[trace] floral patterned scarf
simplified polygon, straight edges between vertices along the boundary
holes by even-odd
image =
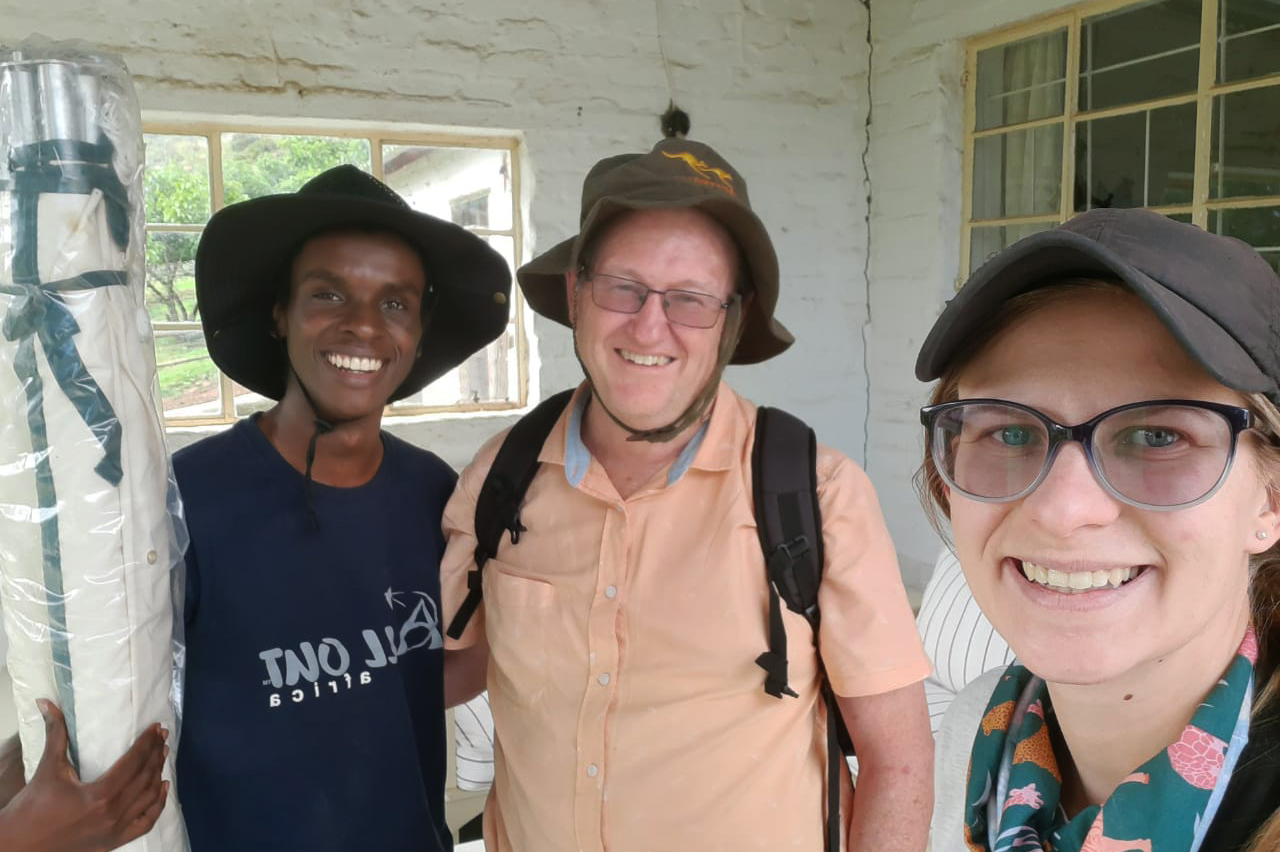
[[[1127,776],[1101,806],[1092,805],[1068,820],[1059,806],[1061,779],[1046,720],[1052,713],[1045,683],[1015,662],[999,681],[977,733],[971,757],[966,794],[965,841],[971,852],[1196,852],[1219,805],[1236,762],[1247,740],[1257,640],[1250,627],[1231,663],[1195,713],[1179,739]]]

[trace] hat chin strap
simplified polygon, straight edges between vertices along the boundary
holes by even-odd
[[[313,478],[312,474],[318,438],[322,435],[334,431],[335,421],[322,418],[312,397],[292,363],[288,361],[290,371],[314,416],[313,421],[314,429],[308,443],[305,458],[305,484],[304,499],[313,530],[318,530],[320,526],[313,499]]]
[[[346,418],[338,419],[322,417],[311,395],[290,360],[289,368],[308,405],[313,413],[314,430],[309,440],[305,458],[305,502],[313,529],[318,530],[320,525],[313,501],[313,478],[312,473],[318,438],[322,435],[332,432],[337,426],[359,418]]]
[[[722,374],[734,352],[743,330],[742,313],[742,299],[734,298],[726,312],[725,321],[721,335],[716,366],[703,389],[684,412],[669,424],[651,429],[638,429],[626,423],[609,409],[596,389],[596,384],[580,354],[576,325],[573,329],[574,350],[594,399],[613,422],[629,433],[627,440],[657,443],[669,442],[703,418],[715,397]]]

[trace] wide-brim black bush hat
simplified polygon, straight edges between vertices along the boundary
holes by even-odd
[[[508,321],[511,278],[505,259],[481,238],[452,223],[413,210],[395,191],[353,165],[333,167],[308,181],[295,193],[266,196],[230,205],[210,218],[198,246],[195,269],[196,296],[208,349],[213,362],[236,383],[276,401],[284,396],[288,367],[286,350],[276,338],[272,309],[289,276],[288,262],[311,235],[343,226],[384,229],[402,237],[421,257],[429,292],[423,297],[424,329],[421,354],[389,402],[413,394],[504,333]]]
[[[583,182],[579,233],[551,248],[517,270],[517,279],[531,307],[541,315],[567,326],[569,322],[565,275],[577,262],[581,249],[597,229],[617,213],[627,210],[674,208],[696,208],[711,216],[729,232],[745,258],[753,295],[743,317],[743,332],[729,363],[746,364],[762,362],[786,350],[795,341],[789,331],[774,318],[779,289],[778,259],[766,228],[751,209],[745,179],[708,145],[680,138],[668,138],[661,141],[647,154],[622,154],[599,161],[589,172]]]
[[[920,349],[915,371],[922,382],[939,378],[957,352],[975,343],[969,339],[1004,302],[1020,294],[1068,278],[1091,277],[1117,278],[1141,298],[1183,347],[1215,379],[1236,391],[1261,393],[1280,403],[1280,277],[1252,247],[1237,239],[1214,234],[1150,211],[1135,209],[1099,209],[1076,216],[1060,226],[1024,238],[983,265],[949,302]]]

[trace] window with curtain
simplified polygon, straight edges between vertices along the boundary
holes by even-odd
[[[161,396],[167,425],[226,423],[272,404],[219,373],[205,349],[194,292],[194,258],[201,231],[213,212],[228,204],[265,195],[294,191],[317,173],[339,164],[353,164],[379,177],[418,210],[459,224],[486,239],[513,267],[520,250],[516,139],[486,139],[341,129],[298,130],[294,128],[144,121],[147,162],[144,187],[147,224],[146,304],[156,331],[156,353]],[[517,293],[506,333],[483,351],[416,394],[389,406],[388,415],[515,408],[525,405],[527,367],[521,304]]]
[[[1032,25],[985,36],[970,43],[966,71],[966,186],[962,278],[997,252],[1028,235],[1052,227],[1077,213],[1100,207],[1144,207],[1250,243],[1280,270],[1280,4],[1271,0],[1157,0],[1153,2],[1089,4]]]

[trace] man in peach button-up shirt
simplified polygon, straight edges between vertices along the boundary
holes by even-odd
[[[498,852],[825,849],[826,718],[819,685],[825,670],[860,759],[855,809],[847,776],[843,777],[841,844],[858,852],[922,851],[931,809],[932,744],[920,681],[929,673],[877,501],[865,474],[848,457],[819,446],[816,470],[825,554],[817,638],[803,616],[783,608],[791,697],[767,695],[757,657],[768,648],[769,590],[752,504],[751,459],[756,409],[719,380],[726,363],[755,363],[782,352],[793,338],[773,316],[778,293],[778,263],[767,232],[750,207],[742,177],[709,146],[669,137],[648,153],[616,156],[597,163],[584,181],[581,232],[518,270],[518,279],[533,309],[570,327],[586,378],[544,445],[520,515],[525,530],[515,544],[507,536],[482,571],[483,602],[459,638],[446,640],[446,693],[457,702],[488,686],[495,723],[495,777],[483,820],[486,848]],[[450,619],[466,597],[476,544],[473,522],[477,495],[502,439],[490,440],[463,474],[443,519],[449,545],[441,568],[443,613]]]

